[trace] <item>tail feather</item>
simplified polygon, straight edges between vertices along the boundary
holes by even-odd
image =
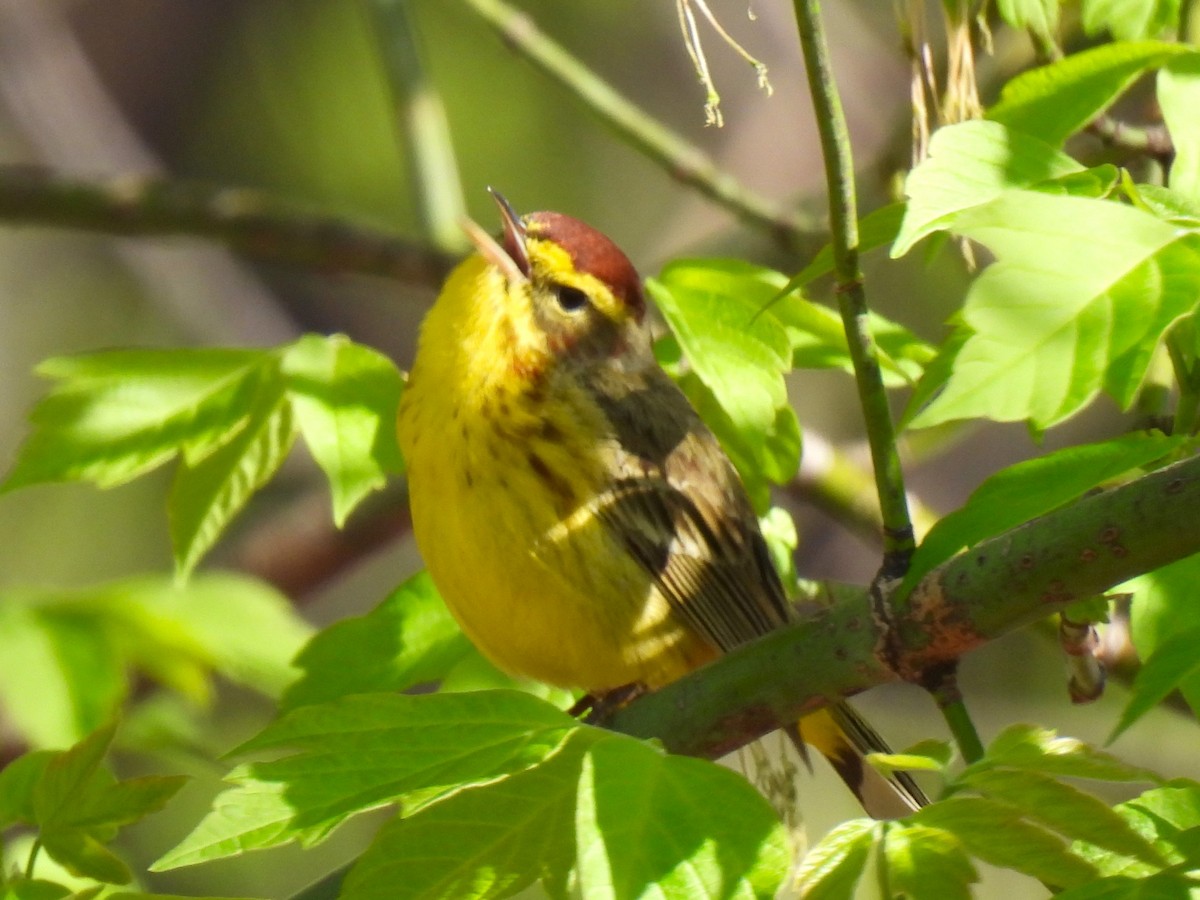
[[[925,794],[910,776],[903,772],[885,776],[865,762],[864,755],[871,752],[887,753],[892,752],[885,741],[854,709],[844,702],[838,702],[802,718],[788,733],[807,761],[807,747],[813,747],[824,756],[860,802],[868,815],[878,819],[892,819],[907,816],[929,802]]]

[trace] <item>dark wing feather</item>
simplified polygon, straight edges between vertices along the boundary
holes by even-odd
[[[785,596],[742,484],[720,446],[673,383],[660,372],[642,389],[631,390],[618,397],[595,394],[614,431],[617,457],[616,478],[597,511],[598,517],[650,576],[676,613],[711,645],[724,651],[767,633],[787,620]]]

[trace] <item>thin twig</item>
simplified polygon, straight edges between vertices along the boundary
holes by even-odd
[[[324,271],[382,276],[419,284],[439,285],[455,259],[381,230],[350,224],[341,218],[319,215],[254,190],[210,187],[146,177],[128,177],[89,181],[65,176],[37,167],[0,165],[0,220],[87,230],[104,234],[130,236],[190,235],[215,239],[246,257],[263,262],[302,265]]]
[[[540,30],[530,18],[501,0],[463,0],[465,4],[496,30],[511,48],[570,91],[595,115],[621,138],[683,183],[690,186],[750,224],[768,230],[782,245],[804,253],[815,253],[824,242],[824,229],[819,221],[779,207],[775,203],[755,194],[717,166],[704,152],[667,128],[635,105]]]

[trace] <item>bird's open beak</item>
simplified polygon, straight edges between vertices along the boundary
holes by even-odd
[[[503,229],[503,246],[489,233],[471,219],[464,219],[461,225],[468,238],[484,258],[499,269],[510,283],[528,281],[529,263],[525,240],[525,229],[518,216],[507,201],[500,193],[489,187],[489,191],[499,207]]]

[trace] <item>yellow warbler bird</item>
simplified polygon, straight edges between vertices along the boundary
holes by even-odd
[[[729,649],[769,632],[788,620],[785,595],[739,477],[711,433],[653,357],[640,278],[624,253],[604,235],[570,216],[540,211],[521,218],[496,194],[503,221],[502,246],[476,226],[467,229],[478,249],[452,273],[425,321],[399,416],[399,438],[407,464],[415,535],[428,569],[450,610],[482,653],[510,673],[599,695],[632,684],[658,688]],[[890,782],[864,764],[861,754],[887,748],[844,702],[804,717],[795,736],[824,754],[873,816],[892,817],[908,813],[923,800],[911,781]]]

